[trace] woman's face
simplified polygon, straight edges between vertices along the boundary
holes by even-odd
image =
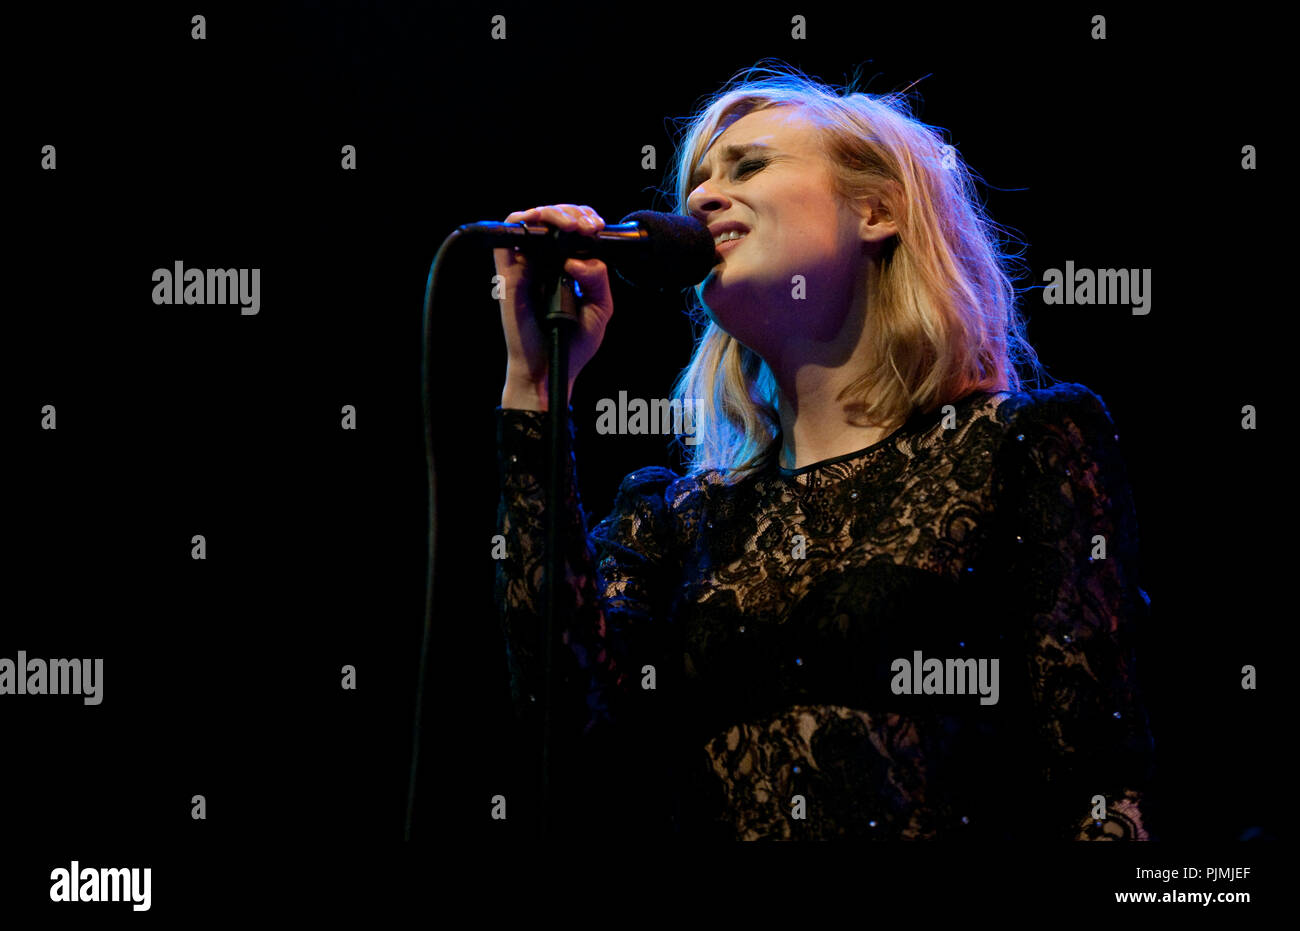
[[[832,190],[829,168],[818,146],[818,128],[795,107],[783,106],[748,114],[731,124],[711,145],[692,175],[687,210],[716,233],[718,226],[735,222],[749,231],[738,242],[722,243],[715,268],[695,290],[713,321],[771,363],[793,337],[825,342],[838,337],[855,300],[859,299],[866,257],[888,233],[878,222],[870,229],[864,226],[863,215],[842,203]],[[732,147],[753,146],[742,152]]]

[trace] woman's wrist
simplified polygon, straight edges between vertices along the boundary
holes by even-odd
[[[549,387],[547,381],[535,382],[525,379],[512,378],[508,373],[501,400],[501,407],[505,409],[513,409],[539,411],[547,411],[549,407]],[[566,404],[571,402],[574,383],[570,381],[566,398]]]

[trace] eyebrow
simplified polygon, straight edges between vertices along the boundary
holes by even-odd
[[[777,151],[763,143],[753,142],[746,144],[734,144],[723,147],[721,160],[724,165],[736,161],[749,152],[754,150]],[[697,167],[688,180],[688,187],[693,190],[707,175],[702,169]]]

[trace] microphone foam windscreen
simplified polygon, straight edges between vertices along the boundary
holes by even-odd
[[[630,283],[644,289],[664,291],[691,287],[706,278],[717,262],[713,240],[706,226],[694,217],[643,210],[631,213],[619,222],[626,223],[634,222],[649,233],[648,248],[618,265],[617,272]]]

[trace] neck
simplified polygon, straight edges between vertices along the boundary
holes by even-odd
[[[805,366],[799,371],[791,388],[781,385],[778,389],[782,442],[779,464],[783,468],[800,469],[822,461],[855,452],[878,442],[898,427],[897,423],[876,423],[865,419],[866,402],[856,397],[836,398],[853,379],[842,374],[844,369],[827,369],[816,366]]]
[[[778,357],[768,361],[777,383],[782,444],[779,459],[780,467],[796,469],[872,446],[899,426],[866,420],[867,400],[875,400],[876,392],[870,388],[865,397],[861,388],[841,398],[840,394],[875,363],[865,324],[878,269],[869,262],[863,275],[858,276],[842,308],[821,318],[836,321],[830,332],[792,335],[778,350]]]

